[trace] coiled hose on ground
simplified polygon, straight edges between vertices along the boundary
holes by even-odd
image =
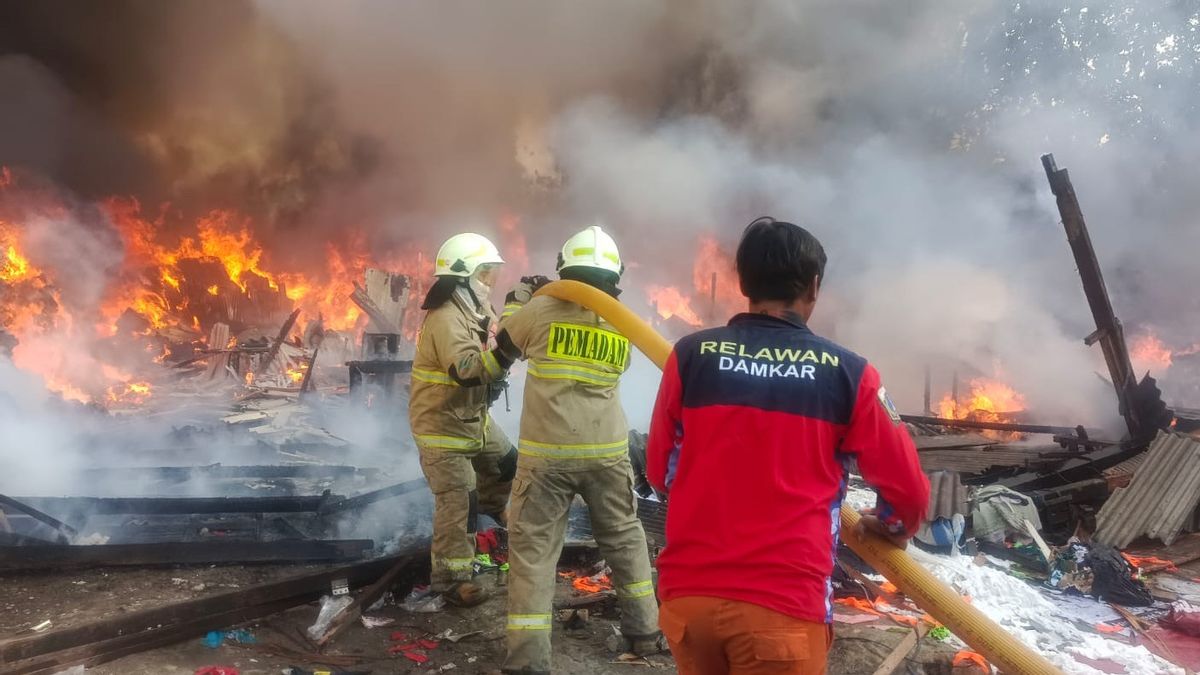
[[[911,558],[904,550],[873,534],[859,534],[856,527],[861,515],[844,503],[841,509],[841,538],[851,549],[918,605],[1003,672],[1024,675],[1062,674],[1060,670],[1011,635]],[[643,320],[614,298],[595,288],[579,282],[564,280],[551,283],[538,290],[537,295],[547,295],[579,304],[599,314],[662,369],[671,351],[671,345]]]

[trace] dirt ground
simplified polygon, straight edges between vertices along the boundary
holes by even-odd
[[[49,619],[58,629],[119,614],[250,586],[301,573],[312,568],[265,566],[179,569],[90,570],[76,573],[28,574],[0,579],[5,589],[0,605],[0,635],[7,636]],[[357,623],[338,637],[326,654],[356,656],[358,664],[343,671],[379,673],[483,673],[500,666],[504,656],[505,586],[491,573],[479,578],[493,594],[487,603],[474,609],[449,608],[435,613],[412,613],[393,603],[369,614],[395,620],[390,626],[371,629]],[[310,671],[323,669],[315,659],[272,655],[276,647],[312,654],[312,649],[302,644],[300,634],[317,616],[315,602],[245,626],[258,642],[250,646],[226,643],[215,649],[205,646],[199,637],[177,645],[134,655],[86,670],[97,675],[189,675],[205,665],[233,666],[243,675],[278,674],[293,666]],[[612,607],[593,607],[585,624],[569,630],[557,622],[554,631],[554,672],[596,675],[636,675],[640,672],[676,672],[669,654],[621,664],[603,644],[620,620]],[[836,624],[829,672],[833,675],[870,674],[905,636],[905,630],[883,619],[871,624]],[[413,638],[436,636],[449,630],[457,635],[481,631],[456,643],[444,640],[427,652],[429,661],[421,665],[388,653],[393,632],[402,632]],[[954,651],[942,643],[925,639],[898,673],[952,673],[949,663]],[[578,595],[569,582],[560,580],[558,592],[559,601]]]

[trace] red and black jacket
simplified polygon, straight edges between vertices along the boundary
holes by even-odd
[[[647,478],[658,490],[669,493],[665,549],[658,560],[660,594],[664,600],[688,596],[720,597],[757,604],[804,620],[826,622],[832,619],[832,572],[836,559],[840,506],[846,492],[848,460],[853,456],[863,477],[879,492],[878,515],[895,531],[915,532],[920,525],[929,500],[929,483],[920,467],[913,442],[880,382],[879,373],[863,358],[811,332],[797,315],[785,319],[756,314],[740,314],[725,327],[702,331],[679,340],[666,364],[651,425],[647,451]]]

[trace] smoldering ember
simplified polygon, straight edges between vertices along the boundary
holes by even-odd
[[[805,226],[829,254],[811,330],[870,358],[886,383],[885,407],[905,424],[933,489],[925,522],[906,550],[852,527],[877,498],[850,461],[832,587],[830,673],[1184,673],[1200,670],[1200,205],[1200,9],[1174,0],[1048,2],[1001,0],[830,3],[813,0],[620,0],[605,2],[409,3],[252,0],[86,3],[45,0],[0,6],[0,484],[0,673],[487,673],[504,667],[509,630],[508,535],[502,514],[475,514],[473,584],[489,596],[479,607],[457,607],[430,586],[435,498],[423,470],[408,411],[413,383],[457,384],[470,362],[444,372],[421,370],[417,346],[445,240],[466,231],[485,235],[505,261],[484,300],[505,315],[507,291],[539,274],[557,280],[564,240],[598,224],[620,247],[620,304],[670,342],[746,311],[733,256],[745,225],[763,214]],[[484,418],[516,442],[528,376],[611,390],[619,371],[638,511],[653,562],[663,548],[670,503],[646,478],[646,436],[660,379],[653,337],[629,321],[609,330],[554,324],[570,374],[516,361]],[[551,629],[554,673],[676,672],[670,652],[634,653],[619,629],[628,589],[613,582],[613,551],[594,540],[587,506],[575,497],[557,570]],[[839,367],[838,356],[711,340],[699,346],[734,376],[803,383]],[[481,313],[485,350],[498,326]],[[516,465],[541,458],[530,444]]]

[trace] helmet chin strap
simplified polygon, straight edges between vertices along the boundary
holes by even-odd
[[[482,311],[485,306],[484,302],[480,298],[481,296],[486,299],[490,296],[491,291],[491,287],[474,276],[463,279],[463,285],[475,304],[476,311]]]

